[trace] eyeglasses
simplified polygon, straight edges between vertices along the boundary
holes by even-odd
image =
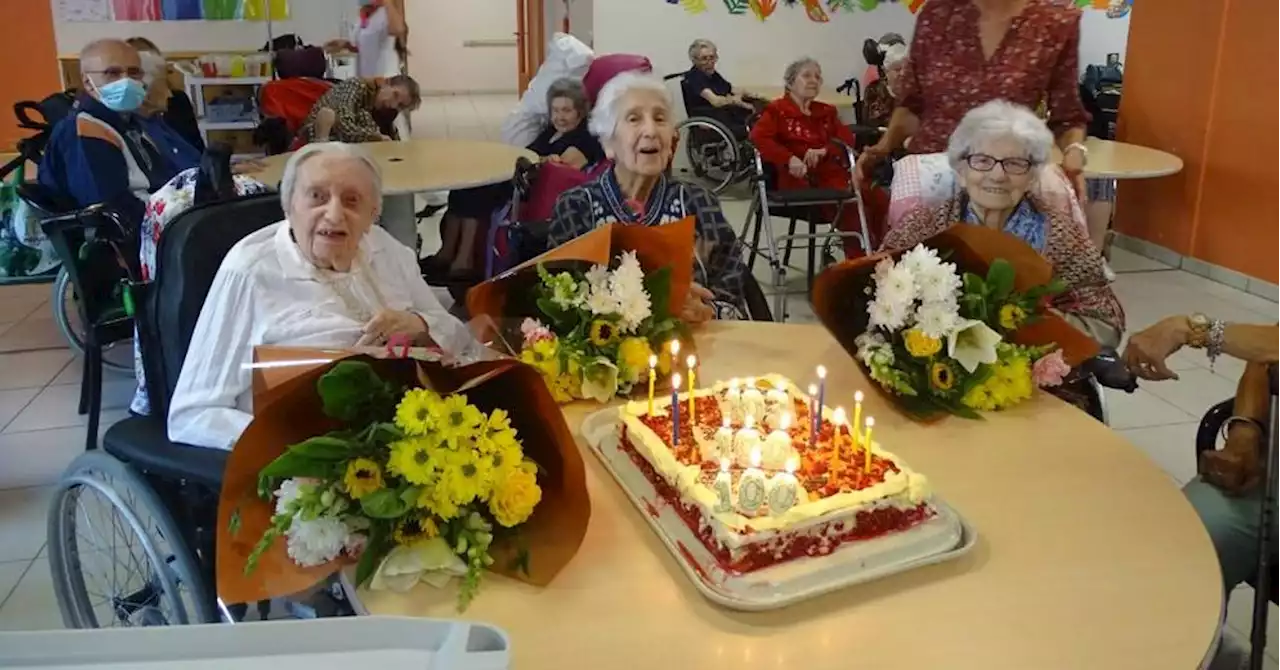
[[[131,67],[127,68],[117,67],[111,67],[101,70],[93,70],[85,71],[86,74],[104,74],[108,79],[117,80],[126,76],[133,79],[142,80],[145,75],[145,71],[140,67]]]
[[[700,62],[717,62],[719,59],[718,54],[712,54],[708,55],[703,55],[698,57],[697,60]]]
[[[981,172],[991,172],[997,164],[1001,165],[1004,172],[1009,175],[1020,176],[1028,173],[1035,164],[1031,159],[1013,157],[1000,159],[985,154],[978,153],[966,155],[965,160],[971,169]]]

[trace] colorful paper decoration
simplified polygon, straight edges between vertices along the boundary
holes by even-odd
[[[907,8],[910,13],[914,14],[918,13],[923,6],[926,0],[907,0]]]
[[[859,8],[863,11],[869,12],[879,7],[880,0],[860,0],[860,4]]]
[[[847,11],[852,12],[854,9],[853,0],[828,0],[827,7],[828,11],[834,13],[840,11]],[[879,0],[871,0],[873,6],[878,4]],[[863,0],[864,4],[867,0]]]
[[[162,19],[159,0],[113,0],[112,5],[114,20],[130,22],[153,21],[158,21]]]
[[[271,13],[271,21],[287,20],[290,15],[289,0],[269,0],[268,6],[268,0],[243,0],[241,16],[244,20],[264,21],[268,18],[266,14],[269,5]]]
[[[111,20],[111,9],[110,0],[53,0],[53,16],[58,23],[79,22],[102,22]]]
[[[234,20],[238,17],[240,4],[239,0],[202,0],[203,16],[205,20]]]
[[[703,13],[708,10],[706,0],[678,0],[679,4],[684,8],[687,13],[695,15]]]
[[[199,20],[203,18],[203,11],[202,0],[161,0],[161,12],[163,20]]]
[[[773,14],[777,7],[777,0],[749,0],[749,6],[751,10],[760,21],[766,20],[769,16]]]
[[[822,23],[829,22],[830,18],[826,11],[822,8],[821,0],[804,0],[807,17],[812,21]]]
[[[723,0],[726,7],[731,15],[744,14],[748,11],[749,5],[749,0]]]

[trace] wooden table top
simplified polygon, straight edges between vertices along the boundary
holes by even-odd
[[[854,102],[853,97],[835,92],[834,88],[824,88],[818,95],[817,100],[839,108],[851,108]],[[772,100],[782,97],[785,93],[785,88],[776,86],[742,86],[744,91]]]
[[[1089,151],[1087,164],[1084,171],[1086,178],[1111,179],[1140,179],[1161,177],[1171,175],[1181,171],[1184,164],[1179,157],[1159,150],[1127,143],[1090,137],[1084,142]],[[1062,156],[1055,147],[1054,152],[1054,160],[1059,163]]]
[[[440,139],[416,139],[403,142],[375,142],[361,145],[371,154],[382,170],[384,195],[397,195],[454,190],[498,183],[511,178],[518,157],[536,158],[535,154],[525,149],[494,142]],[[266,168],[249,175],[273,187],[280,182],[286,162],[291,154],[286,153],[262,159]]]
[[[1173,481],[1133,445],[1083,413],[1047,395],[979,422],[952,418],[924,427],[894,413],[877,393],[867,393],[866,413],[875,416],[878,440],[931,480],[934,490],[976,528],[979,544],[962,559],[891,576],[772,612],[748,613],[723,609],[702,597],[605,469],[584,449],[593,516],[579,553],[546,589],[490,575],[465,617],[503,627],[513,639],[513,668],[803,668],[817,670],[857,667],[919,669],[1196,668],[1215,642],[1223,599],[1218,562],[1203,526]],[[839,345],[819,326],[721,322],[699,331],[698,346],[706,381],[778,372],[802,384],[811,380],[818,362],[827,365],[830,404],[850,404],[854,388],[869,389],[869,382]],[[372,614],[454,618],[455,590],[419,586],[408,594],[360,591],[360,600]],[[580,404],[565,408],[575,434],[583,418],[600,406]],[[1191,444],[1169,444],[1170,449],[1192,449]]]

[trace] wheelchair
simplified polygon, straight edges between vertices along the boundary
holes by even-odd
[[[711,107],[695,92],[689,91],[683,79],[685,72],[663,76],[666,82],[679,80],[681,111],[681,119],[676,128],[677,136],[683,136],[684,157],[695,178],[708,189],[718,195],[733,184],[743,181],[750,176],[751,166],[744,148],[748,131],[763,106],[758,105],[755,113],[745,119],[739,133],[727,123],[720,111]]]
[[[129,272],[124,284],[132,295],[152,410],[151,416],[133,416],[111,426],[103,437],[103,448],[82,454],[68,467],[57,487],[48,515],[48,561],[65,626],[76,628],[207,623],[240,618],[218,601],[213,590],[218,495],[228,452],[172,443],[167,439],[167,410],[204,301],[223,258],[242,237],[284,218],[278,195],[270,194],[198,205],[171,221],[159,242],[156,277],[150,282],[141,281],[136,257],[119,259]],[[84,218],[67,221],[66,226],[90,227],[96,221]]]

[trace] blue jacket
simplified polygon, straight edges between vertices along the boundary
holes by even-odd
[[[39,168],[39,181],[43,186],[75,201],[82,207],[103,202],[120,212],[128,222],[140,223],[148,195],[161,187],[182,170],[198,166],[201,154],[161,119],[118,114],[91,97],[81,96],[69,116],[56,124]],[[136,135],[139,130],[155,146],[150,152],[135,138],[129,136],[131,130]]]

